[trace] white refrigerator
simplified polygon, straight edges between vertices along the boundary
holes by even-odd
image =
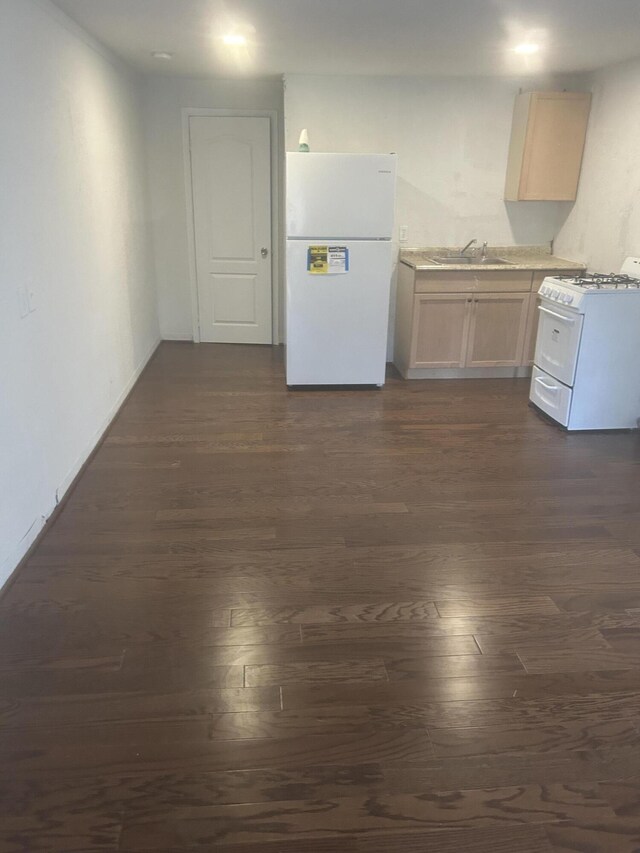
[[[286,379],[288,386],[335,385],[384,385],[392,258],[391,238],[394,218],[396,155],[301,153],[287,153],[286,192],[287,196]]]

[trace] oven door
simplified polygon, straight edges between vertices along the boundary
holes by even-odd
[[[536,366],[568,386],[573,386],[578,356],[583,320],[583,315],[560,307],[555,303],[544,299],[538,309],[540,314],[534,362]]]
[[[530,395],[531,402],[563,426],[568,426],[572,395],[572,389],[534,366],[532,376]]]

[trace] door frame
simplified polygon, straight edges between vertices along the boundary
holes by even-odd
[[[279,314],[280,308],[280,271],[281,267],[279,238],[280,234],[279,220],[280,214],[279,188],[280,184],[279,167],[280,157],[278,131],[278,113],[274,110],[244,110],[193,108],[182,108],[183,153],[187,222],[187,230],[193,342],[200,343],[199,306],[196,259],[196,252],[190,135],[190,118],[194,116],[268,118],[270,127],[271,193],[271,289],[272,315],[272,346],[280,342]]]

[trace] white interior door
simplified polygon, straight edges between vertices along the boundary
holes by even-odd
[[[271,167],[270,122],[268,117],[239,117],[191,116],[189,126],[199,325],[201,342],[211,342],[272,344]]]

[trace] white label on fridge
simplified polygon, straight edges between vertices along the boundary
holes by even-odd
[[[343,246],[335,246],[329,247],[328,256],[329,274],[344,274],[348,272],[349,268],[349,252],[347,248]]]

